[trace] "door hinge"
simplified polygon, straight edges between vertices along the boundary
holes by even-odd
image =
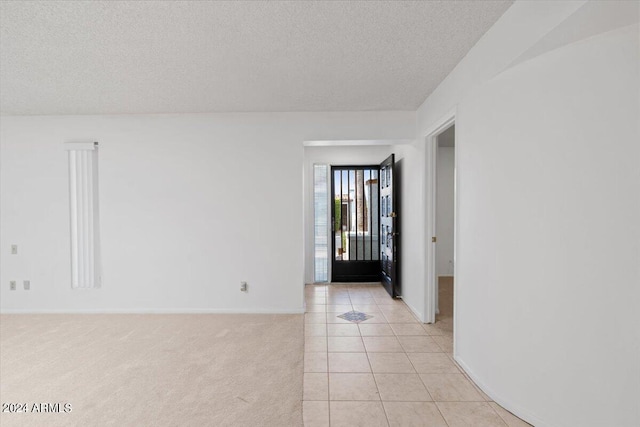
[[[432,243],[436,243],[437,242],[437,238],[438,237],[434,236],[432,238]]]

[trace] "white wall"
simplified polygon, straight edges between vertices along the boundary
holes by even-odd
[[[495,401],[537,426],[640,426],[640,314],[640,198],[639,71],[640,55],[638,26],[622,28],[632,16],[637,23],[638,2],[516,2],[417,111],[417,142],[397,150],[405,163],[404,176],[426,178],[425,137],[456,112],[458,162],[457,181],[458,228],[454,357]],[[424,185],[404,186],[404,199],[421,208],[406,211],[403,221],[412,224],[412,233],[403,235],[404,277],[403,299],[419,313],[426,314],[425,269],[407,267],[425,263],[427,247]]]
[[[424,318],[424,306],[425,290],[423,273],[425,260],[423,240],[424,232],[424,210],[422,193],[424,187],[422,153],[419,148],[411,144],[402,144],[393,146],[396,162],[396,174],[400,177],[401,187],[401,192],[399,196],[400,210],[398,220],[400,224],[400,258],[400,278],[402,289],[402,299],[420,320]]]
[[[454,147],[438,147],[437,156],[437,173],[436,224],[437,247],[436,254],[436,274],[439,276],[453,276],[454,244],[454,181],[455,151]]]
[[[326,139],[388,139],[412,137],[414,130],[414,114],[404,112],[382,113],[345,113],[235,114],[130,116],[2,117],[0,125],[0,265],[0,298],[2,311],[252,311],[275,312],[301,311],[303,302],[303,141]],[[67,162],[64,141],[99,141],[100,197],[103,273],[103,287],[99,290],[72,290],[70,284],[70,252]],[[31,280],[31,291],[9,291],[9,280]],[[249,281],[249,293],[238,291],[241,280]],[[19,255],[9,255],[11,243],[19,245]]]
[[[638,132],[638,26],[601,34],[541,55],[501,74],[459,104],[457,120],[458,210],[459,231],[456,285],[456,357],[486,388],[495,399],[537,425],[562,426],[640,426],[640,353],[639,349],[640,241],[640,136]]]
[[[310,146],[304,147],[305,181],[305,264],[304,268],[305,274],[305,283],[314,283],[314,211],[313,188],[313,164],[342,165],[377,165],[387,158],[391,152],[391,145],[360,145],[361,146],[322,146],[318,147]],[[328,230],[329,251],[331,251],[331,230]],[[329,282],[331,278],[331,255],[329,261]],[[329,200],[331,194],[328,189]],[[389,140],[389,144],[394,141]]]
[[[420,319],[427,320],[426,275],[427,243],[427,220],[426,197],[430,189],[424,186],[427,174],[426,160],[429,155],[425,150],[425,138],[441,126],[444,118],[453,114],[459,102],[477,87],[504,70],[534,48],[538,48],[539,42],[586,4],[586,0],[576,1],[536,2],[520,1],[511,6],[478,42],[417,110],[415,143],[396,146],[397,160],[403,162],[403,227],[412,232],[403,234],[401,264],[403,287],[403,299]],[[608,25],[613,25],[617,22],[613,20]],[[606,15],[598,12],[597,17]]]
[[[442,117],[447,114],[472,90],[503,71],[532,48],[551,31],[555,29],[587,3],[587,0],[577,0],[573,1],[516,1],[476,44],[417,110],[417,136],[422,139],[427,135]]]

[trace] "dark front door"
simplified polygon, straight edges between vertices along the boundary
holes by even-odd
[[[381,254],[380,265],[381,270],[380,279],[387,292],[394,298],[401,295],[400,290],[398,276],[398,238],[399,234],[398,223],[397,185],[397,178],[395,175],[395,162],[394,153],[381,164],[379,168],[380,184],[380,252]]]
[[[376,282],[380,280],[380,273],[379,200],[378,164],[372,166],[332,166],[331,184],[333,205],[332,210],[332,282]]]

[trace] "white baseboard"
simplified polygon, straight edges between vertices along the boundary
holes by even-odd
[[[504,398],[496,393],[481,380],[468,366],[459,356],[454,354],[454,359],[481,390],[495,402],[510,412],[527,422],[537,427],[553,427],[552,425],[529,412],[529,411],[514,403],[509,400]]]
[[[405,304],[416,317],[420,322],[424,323],[425,321],[423,314],[421,313],[408,303],[407,302],[407,301],[403,299],[403,301]]]
[[[155,309],[143,308],[131,309],[0,309],[0,314],[304,314],[304,308],[294,309],[273,309],[269,308],[249,309],[223,309],[201,308],[159,308]]]

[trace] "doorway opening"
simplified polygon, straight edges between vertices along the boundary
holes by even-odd
[[[398,272],[398,239],[399,233],[397,193],[397,178],[395,172],[395,156],[392,154],[379,165],[355,166],[331,166],[331,180],[332,274],[332,282],[381,282],[392,297],[400,296],[400,288]]]
[[[436,177],[435,206],[435,220],[436,240],[434,245],[435,253],[435,270],[434,268],[436,290],[435,295],[435,322],[440,327],[453,331],[454,275],[454,246],[455,190],[455,125],[452,125],[436,136],[435,173]]]
[[[456,268],[456,242],[457,236],[456,203],[456,169],[457,165],[456,156],[457,151],[456,144],[455,112],[454,110],[426,135],[426,164],[425,187],[426,213],[426,258],[424,274],[426,283],[424,323],[439,323],[435,326],[452,337],[455,320],[455,293],[454,279]]]
[[[409,140],[374,140],[370,141],[304,141],[304,147],[303,190],[304,214],[304,284],[351,284],[358,283],[381,284],[392,297],[401,297],[399,258],[400,220],[400,168],[403,161],[396,162],[392,152],[394,144],[409,144]],[[352,261],[369,261],[374,269],[360,277],[340,277],[340,271],[334,267],[337,262]],[[338,188],[342,179],[342,191]],[[381,209],[384,202],[385,211]],[[384,177],[380,174],[384,169]]]

